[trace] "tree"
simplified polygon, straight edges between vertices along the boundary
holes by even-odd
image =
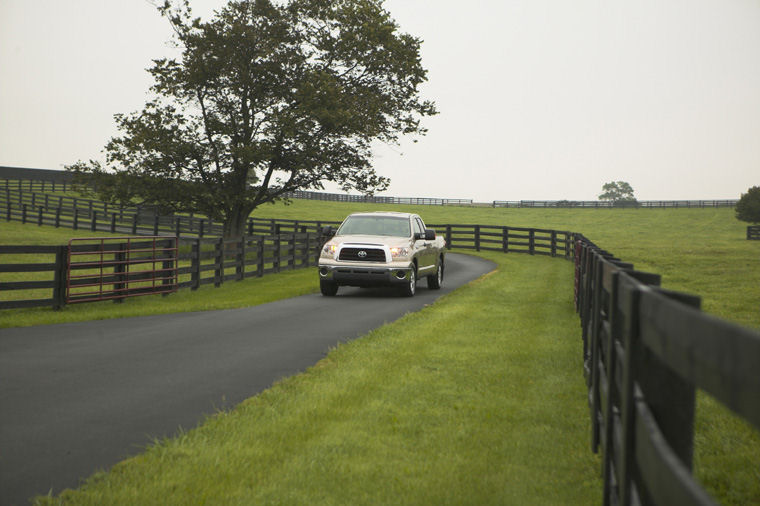
[[[635,203],[634,191],[630,184],[624,181],[613,181],[603,185],[603,193],[598,196],[598,199],[604,201],[611,201],[615,205],[629,203]]]
[[[751,223],[760,223],[760,186],[754,186],[748,189],[747,193],[743,193],[736,206],[735,210],[737,219]]]
[[[322,189],[325,181],[338,183],[345,192],[352,189],[368,194],[388,188],[389,180],[376,174],[371,164],[371,142],[397,143],[402,134],[425,135],[420,118],[438,113],[433,102],[421,100],[418,88],[427,78],[420,59],[420,39],[400,32],[379,0],[293,0],[283,4],[270,0],[232,0],[208,22],[193,17],[187,0],[165,1],[157,10],[171,23],[181,58],[155,59],[149,71],[153,77],[152,98],[139,113],[114,115],[120,134],[106,144],[106,164],[78,162],[68,167],[96,184],[101,199],[123,203],[132,198],[170,210],[201,212],[224,223],[225,237],[243,235],[247,218],[256,207],[285,198],[287,193],[299,189]]]

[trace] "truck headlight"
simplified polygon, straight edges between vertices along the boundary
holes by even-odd
[[[322,250],[321,257],[328,258],[334,258],[338,247],[336,244],[331,244],[329,243],[324,246]]]
[[[410,253],[410,252],[409,248],[403,247],[391,247],[390,250],[392,258],[401,258],[408,257]]]

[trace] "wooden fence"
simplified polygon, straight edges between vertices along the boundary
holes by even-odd
[[[287,194],[289,198],[312,200],[343,202],[353,202],[387,204],[412,205],[464,206],[473,205],[473,199],[451,199],[437,198],[415,197],[399,197],[379,196],[357,195],[339,194],[319,192],[303,191],[297,191]]]
[[[748,226],[747,229],[747,240],[760,240],[760,226]]]
[[[183,215],[160,215],[155,208],[149,206],[119,207],[96,200],[34,192],[26,188],[19,190],[15,187],[0,190],[0,220],[92,231],[138,235],[173,235],[178,236],[217,237],[223,235],[223,224],[206,217],[191,214]],[[337,225],[341,222],[313,220],[274,220],[255,218],[249,218],[247,225],[247,235],[278,235],[281,227],[285,232],[316,233],[325,225]]]
[[[592,428],[591,445],[593,452],[602,451],[603,504],[653,504],[706,505],[715,503],[692,476],[695,402],[695,389],[701,389],[760,429],[760,334],[699,312],[699,297],[660,289],[660,275],[635,271],[633,265],[622,261],[582,237],[576,241],[576,308],[582,321],[583,358]]]
[[[196,289],[205,284],[220,286],[225,282],[316,265],[323,240],[318,234],[307,232],[252,236],[232,240],[200,238],[179,240],[176,273],[176,288]],[[0,310],[8,309],[47,306],[58,309],[66,304],[66,295],[71,287],[67,283],[66,270],[72,250],[67,246],[0,246],[0,272],[7,281],[0,282],[0,291],[3,295],[0,305]],[[101,262],[109,272],[99,274],[100,283],[113,286],[105,291],[112,294],[118,294],[124,284],[124,273],[118,270],[122,263],[117,256],[128,246],[125,240],[123,244],[110,244],[109,249],[114,250],[112,261]],[[92,238],[90,244],[76,244],[77,253],[98,253],[102,248],[102,239]],[[123,297],[108,297],[119,300]]]
[[[491,202],[491,207],[522,208],[702,208],[735,207],[739,199],[723,199],[721,200],[644,200],[629,202],[559,200],[524,200],[514,201],[496,200]],[[5,167],[0,167],[0,191],[9,190],[44,193],[48,191],[53,192],[65,191],[71,188],[72,173],[60,171],[48,171],[41,169],[16,169],[6,174],[6,178],[2,179]],[[287,198],[341,202],[405,205],[467,206],[475,205],[473,199],[455,199],[416,197],[400,197],[356,195],[306,191],[295,191],[287,194]],[[24,172],[29,172],[28,176],[24,178]]]
[[[620,202],[614,203],[610,201],[571,201],[567,200],[551,201],[536,201],[532,200],[510,201],[493,201],[492,206],[495,207],[518,208],[704,208],[727,207],[735,207],[739,199],[727,199],[725,200],[646,200],[630,202]]]

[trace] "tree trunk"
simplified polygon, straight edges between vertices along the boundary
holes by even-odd
[[[242,209],[234,209],[228,214],[224,223],[224,239],[238,238],[247,235],[247,219],[250,212]]]

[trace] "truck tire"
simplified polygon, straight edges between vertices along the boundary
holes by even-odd
[[[436,290],[441,288],[443,281],[444,271],[444,267],[443,258],[441,258],[437,264],[436,273],[432,275],[427,277],[427,285],[429,289],[434,289]]]
[[[408,282],[401,287],[401,295],[407,297],[411,297],[415,295],[416,289],[416,271],[413,267],[410,271],[409,278]]]
[[[338,284],[333,282],[326,281],[320,280],[320,290],[323,296],[336,296],[338,289]]]

